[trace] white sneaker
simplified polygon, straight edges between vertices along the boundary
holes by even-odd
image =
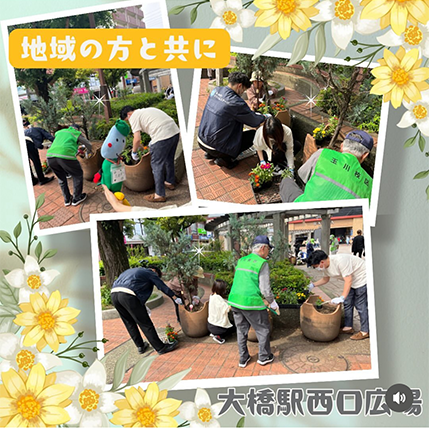
[[[271,363],[274,359],[274,357],[272,353],[266,360],[262,361],[258,359],[257,362],[259,365],[264,366],[267,364]]]

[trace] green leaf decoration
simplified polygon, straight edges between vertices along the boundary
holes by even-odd
[[[315,35],[315,58],[314,62],[313,67],[317,65],[320,61],[324,55],[326,51],[326,44],[325,27],[326,23],[322,23],[317,29]]]
[[[422,171],[415,175],[416,176],[412,179],[422,179],[426,178],[429,174],[429,170],[425,171]]]
[[[16,315],[21,312],[20,308],[19,308],[16,306],[12,307],[11,305],[10,307],[4,306],[0,306],[0,318],[7,317],[11,317],[15,318]]]
[[[156,358],[156,356],[150,356],[152,357],[147,357],[143,358],[137,362],[132,371],[127,385],[131,386],[132,385],[139,383],[143,380],[147,373],[151,365]]]
[[[13,321],[15,318],[15,316],[5,316],[1,317],[0,315],[0,333],[10,333],[14,334],[17,333],[20,328],[20,327],[16,325]]]
[[[185,6],[176,6],[169,10],[169,14],[172,15],[177,15],[181,13],[185,8]]]
[[[306,31],[305,31],[298,37],[295,43],[293,50],[292,55],[288,63],[287,62],[287,66],[290,66],[295,64],[299,61],[303,59],[307,52],[309,44],[310,38],[310,32]]]
[[[192,25],[196,20],[198,15],[198,10],[197,12],[198,7],[197,6],[193,8],[190,13],[190,21]]]
[[[44,193],[40,195],[36,200],[36,210],[37,210],[44,204],[45,200],[45,195]]]
[[[8,232],[4,231],[5,230],[0,230],[0,238],[3,242],[8,243],[10,243],[12,241],[11,237]]]
[[[11,272],[11,270],[5,269],[1,270],[3,271],[4,275],[6,275]]]
[[[40,257],[42,253],[42,243],[40,242],[39,241],[35,249],[35,254],[38,260],[39,258],[40,260]]]
[[[245,421],[245,417],[241,417],[239,421],[238,421],[236,426],[237,428],[241,428],[244,427]]]
[[[283,40],[281,36],[277,33],[273,34],[269,34],[264,40],[256,51],[252,58],[252,60],[254,60],[268,51],[272,48],[277,44]]]
[[[158,383],[159,390],[170,390],[174,388],[191,370],[191,368],[187,368],[189,369],[184,370],[164,379]]]
[[[426,189],[427,199],[428,201],[429,199],[429,185]]]
[[[37,222],[46,222],[51,220],[55,217],[54,216],[48,215],[44,215],[40,216],[37,220]]]
[[[13,233],[16,239],[17,238],[18,238],[22,232],[22,227],[21,222],[19,222],[14,229]]]
[[[0,301],[3,305],[8,306],[18,306],[19,289],[11,286],[9,284],[4,278],[0,282]]]
[[[51,258],[57,254],[57,250],[55,249],[48,249],[50,250],[46,251],[45,256],[44,254],[43,259]]]
[[[410,138],[405,141],[404,146],[406,148],[413,146],[415,143],[415,141],[417,137],[417,135],[414,136]]]
[[[112,386],[111,391],[115,391],[121,384],[125,374],[126,370],[127,361],[129,353],[129,350],[126,350],[117,361],[115,365],[114,372],[113,382]]]
[[[423,151],[424,153],[425,145],[426,147],[426,142],[425,138],[421,135],[420,134],[419,143],[419,147],[422,153]]]

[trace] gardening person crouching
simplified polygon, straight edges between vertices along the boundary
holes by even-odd
[[[112,302],[119,314],[130,336],[138,349],[139,354],[143,354],[149,345],[143,340],[138,327],[140,328],[147,339],[154,349],[160,354],[168,353],[177,347],[178,342],[168,343],[164,344],[160,339],[154,326],[149,316],[145,305],[152,293],[154,285],[173,300],[176,304],[181,305],[183,301],[175,296],[173,291],[161,280],[162,272],[157,266],[150,266],[147,268],[139,267],[126,270],[116,279],[112,286],[111,293]]]
[[[320,286],[328,283],[331,277],[345,280],[342,295],[331,300],[331,303],[338,305],[344,303],[345,326],[342,328],[341,333],[351,334],[354,333],[353,326],[353,308],[356,307],[360,318],[361,327],[361,331],[351,336],[351,340],[361,340],[369,337],[369,326],[368,311],[366,270],[365,261],[355,256],[347,254],[340,254],[328,256],[323,250],[318,250],[313,252],[308,261],[313,268],[323,271],[324,275],[322,279],[309,285],[309,292],[316,286]]]
[[[265,298],[273,310],[277,310],[279,307],[275,300],[272,292],[270,286],[269,268],[266,260],[272,247],[267,236],[260,236],[256,237],[253,243],[252,253],[240,259],[237,264],[232,287],[228,298],[228,302],[233,312],[234,320],[237,330],[237,339],[240,357],[239,367],[245,368],[251,358],[247,346],[247,340],[250,327],[254,328],[259,344],[259,351],[257,363],[263,366],[273,361],[274,357],[271,352],[270,341],[270,330],[269,319],[266,306],[263,299]]]
[[[134,135],[133,140],[132,158],[136,161],[140,159],[137,152],[141,142],[141,132],[145,133],[149,135],[151,139],[149,146],[151,154],[151,165],[155,183],[155,193],[144,196],[145,200],[152,202],[166,202],[165,187],[171,190],[175,190],[175,179],[174,158],[180,135],[180,130],[173,119],[160,109],[152,108],[136,109],[130,106],[126,106],[121,109],[120,116],[122,120],[128,120]]]

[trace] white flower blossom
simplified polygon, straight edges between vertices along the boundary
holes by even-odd
[[[366,20],[360,19],[361,12],[363,8],[360,4],[360,0],[325,0],[313,6],[321,12],[312,18],[313,21],[322,22],[331,21],[331,32],[334,43],[340,49],[345,50],[352,38],[355,31],[360,34],[370,34],[375,32],[380,29],[380,25],[379,20]]]
[[[195,402],[185,402],[179,407],[180,415],[182,418],[190,422],[190,427],[221,427],[217,419],[219,417],[219,413],[222,407],[223,403],[221,402],[211,405],[210,398],[206,390],[198,388],[195,397]]]
[[[400,121],[397,126],[401,128],[407,128],[415,124],[424,136],[429,136],[429,90],[421,92],[422,99],[414,103],[408,103],[403,100],[403,104],[407,110],[403,115]]]
[[[222,28],[227,30],[233,40],[237,42],[242,42],[243,38],[243,33],[242,29],[250,27],[255,23],[256,19],[253,11],[243,8],[241,0],[210,0],[211,7],[217,16],[213,21],[210,28]]]
[[[25,260],[24,269],[15,269],[6,275],[5,276],[7,282],[14,288],[19,288],[19,303],[28,302],[30,295],[37,292],[49,296],[49,292],[46,287],[59,275],[59,272],[55,270],[49,270],[41,271],[36,259],[31,256],[27,256]]]

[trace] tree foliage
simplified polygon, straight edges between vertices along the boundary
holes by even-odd
[[[168,232],[171,239],[175,239],[183,232],[194,223],[198,223],[206,221],[206,217],[199,215],[195,215],[193,216],[171,217],[161,217],[154,219],[146,219],[143,223],[145,227],[154,224],[158,225],[163,231]]]

